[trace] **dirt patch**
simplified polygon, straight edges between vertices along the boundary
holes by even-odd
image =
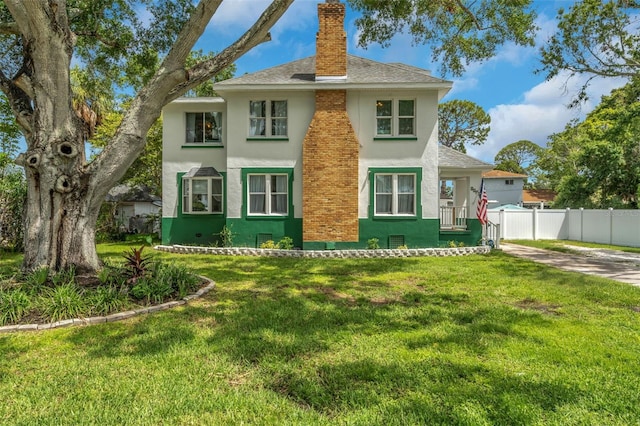
[[[559,316],[563,314],[558,310],[562,307],[560,305],[548,304],[543,303],[534,299],[527,298],[520,301],[514,305],[522,309],[531,310],[537,311],[545,314]]]

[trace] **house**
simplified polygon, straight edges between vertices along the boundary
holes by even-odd
[[[155,196],[150,193],[149,189],[143,186],[132,186],[121,184],[112,188],[108,193],[105,199],[106,202],[112,204],[114,217],[119,227],[123,232],[140,233],[152,233],[156,227],[156,221],[161,209],[162,203],[160,197]]]
[[[231,232],[234,246],[256,247],[268,240],[278,241],[285,236],[292,238],[296,247],[303,249],[331,249],[364,248],[374,237],[382,248],[441,246],[452,240],[475,246],[481,235],[481,227],[475,216],[475,202],[482,172],[492,167],[466,156],[460,157],[438,147],[437,104],[452,86],[451,82],[433,76],[426,70],[398,63],[386,64],[347,54],[344,26],[345,5],[335,0],[318,4],[319,25],[316,55],[214,84],[219,98],[178,98],[163,109],[163,202],[162,243],[210,244],[220,240],[220,232]],[[442,226],[439,202],[441,173],[455,180],[454,200],[459,226]]]
[[[488,207],[492,208],[507,204],[522,205],[522,200],[524,184],[527,175],[497,170],[491,170],[486,172],[482,175],[485,184],[485,188],[489,202]]]
[[[522,206],[528,208],[540,208],[538,209],[550,208],[550,206],[553,202],[557,194],[553,191],[548,189],[524,189],[522,195]]]

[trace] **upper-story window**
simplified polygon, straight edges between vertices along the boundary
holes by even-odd
[[[384,99],[376,101],[376,136],[389,137],[415,136],[415,100],[411,99]]]
[[[514,185],[514,180],[512,179],[506,179],[505,181],[505,185]]]
[[[197,143],[222,143],[222,112],[188,112],[186,115],[186,144]]]
[[[250,103],[250,112],[249,137],[287,137],[288,133],[287,100],[252,100]]]

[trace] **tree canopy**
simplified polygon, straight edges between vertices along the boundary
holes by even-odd
[[[630,83],[602,98],[602,102],[581,122],[568,123],[564,131],[551,136],[547,148],[540,157],[539,164],[547,173],[553,188],[559,193],[554,204],[563,207],[608,208],[638,208],[638,198],[640,194],[640,78],[636,77]]]
[[[482,145],[486,140],[490,130],[490,124],[491,118],[479,105],[467,100],[452,100],[440,104],[438,110],[439,142],[443,145],[465,153],[467,145]]]
[[[542,67],[540,71],[545,72],[548,80],[566,70],[570,76],[581,74],[591,76],[579,92],[574,103],[574,105],[586,99],[586,89],[593,77],[632,77],[640,74],[640,21],[638,17],[640,12],[640,4],[635,0],[581,0],[572,4],[568,10],[560,9],[558,13],[558,30],[541,49],[542,57]]]
[[[542,154],[543,148],[533,142],[526,140],[521,140],[505,146],[497,153],[494,159],[495,169],[499,170],[528,175],[525,186],[532,186],[531,181],[535,182],[535,186],[538,188],[544,187],[544,182],[540,182],[542,175],[537,163],[538,158]]]

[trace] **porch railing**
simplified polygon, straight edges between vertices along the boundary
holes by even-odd
[[[440,229],[466,229],[467,227],[466,223],[467,217],[467,206],[440,206]]]
[[[500,248],[500,224],[493,223],[492,221],[487,222],[485,231],[484,235],[486,243],[491,244],[493,248],[498,249]]]

